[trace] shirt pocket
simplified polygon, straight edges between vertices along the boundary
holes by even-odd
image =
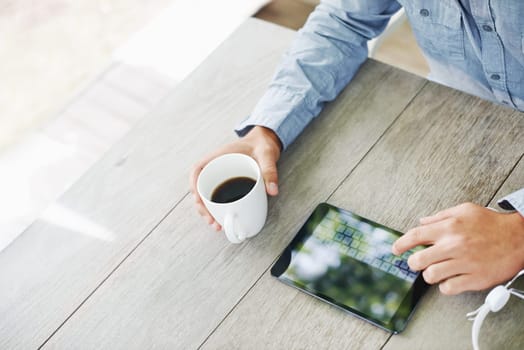
[[[448,60],[464,60],[464,34],[461,11],[456,4],[448,0],[404,0],[403,3],[408,17],[412,26],[419,45],[426,53],[432,56],[442,57]]]

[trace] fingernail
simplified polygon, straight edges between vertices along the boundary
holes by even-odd
[[[278,187],[276,183],[272,182],[270,184],[269,182],[268,188],[270,193],[273,194],[277,194],[278,192]]]

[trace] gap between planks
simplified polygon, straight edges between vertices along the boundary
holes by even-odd
[[[413,96],[390,124],[358,161],[348,172],[346,176],[341,180],[338,186],[325,198],[327,202],[343,184],[354,171],[370,153],[371,151],[388,132],[404,112],[412,103],[424,89],[428,84],[427,80],[420,88],[417,93],[413,95]],[[244,299],[266,274],[279,257],[278,255],[262,273],[261,273],[253,284],[232,307],[221,320],[206,337],[198,347],[197,349],[201,349],[206,343],[211,336],[212,336],[235,309]],[[391,338],[391,334],[380,348],[383,349]]]
[[[190,192],[186,192],[179,201],[177,201],[173,207],[167,211],[167,212],[151,230],[136,244],[110,272],[107,276],[105,276],[102,280],[80,303],[66,318],[44,341],[38,348],[38,350],[42,349],[49,341],[75,314],[96,292],[121,266],[138,248],[146,239],[152,235],[152,234],[179,205],[189,196]]]

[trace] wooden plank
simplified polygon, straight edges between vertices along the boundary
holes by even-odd
[[[291,29],[298,30],[303,26],[311,12],[314,10],[315,5],[305,1],[287,0],[274,0],[259,10],[254,17],[264,20],[284,26]]]
[[[80,96],[79,101],[88,104],[90,104],[97,108],[105,110],[115,118],[120,118],[124,122],[130,124],[137,120],[141,119],[151,109],[151,105],[146,100],[140,99],[135,96],[129,94],[117,87],[114,87],[106,82],[101,78]]]
[[[131,98],[136,100],[145,105],[151,107],[155,106],[177,83],[172,79],[155,71],[151,68],[146,67],[132,66],[126,63],[115,63],[104,75],[100,80],[105,84],[117,90]]]
[[[524,187],[524,157],[520,159],[520,160],[506,180],[496,194],[492,199],[488,205],[493,208],[500,209],[497,204],[497,201],[501,199],[507,195],[516,191]]]
[[[103,138],[97,133],[87,128],[80,122],[68,116],[60,117],[44,126],[41,131],[45,136],[61,144],[70,146],[74,152],[88,158],[91,163],[93,163],[105,153],[117,140],[116,136],[112,139]],[[99,111],[101,113],[106,116],[108,115]]]
[[[152,86],[144,83],[146,79],[142,77],[136,80],[136,71],[120,67],[124,64],[112,64],[106,71],[70,103],[64,109],[56,119],[48,123],[42,129],[43,133],[60,142],[66,144],[83,153],[97,159],[103,154],[118,140],[124,135],[142,118],[151,111],[152,106],[169,92],[167,87]],[[139,88],[143,94],[148,96],[148,100],[144,101],[130,93],[127,90]],[[128,85],[126,90],[114,83],[115,79],[122,79],[121,85]],[[147,94],[148,89],[152,92]]]
[[[123,139],[119,142],[57,202],[44,218],[38,220],[11,245],[0,253],[0,348],[35,348],[42,344],[118,265],[187,193],[187,172],[193,162],[214,147],[234,138],[231,126],[249,112],[264,90],[282,53],[295,33],[257,20],[249,20],[198,69],[172,93],[151,117],[143,120]],[[196,141],[194,136],[201,130],[209,130],[204,139]],[[253,37],[261,38],[254,42]]]
[[[78,125],[76,129],[88,131],[93,138],[102,140],[108,149],[112,145],[119,139],[129,131],[134,124],[131,120],[127,120],[115,112],[102,105],[93,102],[91,98],[82,97],[73,102],[63,113],[62,118],[70,120]],[[128,115],[133,116],[138,120],[145,115],[148,110],[142,106],[129,106]],[[95,89],[107,94],[108,98],[114,97],[117,93],[98,85]]]
[[[369,61],[346,90],[284,155],[280,163],[281,192],[279,200],[271,200],[267,226],[257,237],[242,245],[230,245],[222,234],[212,234],[195,212],[190,198],[184,199],[149,237],[51,339],[47,346],[51,348],[68,348],[80,343],[86,348],[140,348],[153,346],[163,348],[196,348],[203,342],[252,286],[281,251],[312,208],[319,202],[327,198],[374,144],[426,82],[422,79],[385,65]],[[363,345],[371,335],[376,338],[376,344],[383,344],[388,335],[374,327],[351,318],[338,318],[341,323],[330,331],[334,338],[347,337],[348,332]],[[201,140],[212,139],[214,134],[225,132],[229,125],[206,125],[193,133],[193,137]],[[325,329],[316,327],[315,318],[319,311],[313,307],[302,345],[325,333]],[[262,342],[260,338],[252,338],[269,348],[291,341],[281,331]],[[260,315],[261,337],[272,329],[275,319],[265,319]],[[237,339],[243,348],[255,348],[246,338],[254,332],[244,333],[238,329]],[[188,97],[188,104],[193,105],[200,101],[208,101],[200,96]],[[210,109],[215,111],[216,101],[208,104]],[[185,113],[188,118],[193,114]]]
[[[351,316],[346,313],[279,282],[266,272],[259,282],[255,286],[204,344],[203,349],[246,349],[259,347],[265,349],[379,349],[386,341],[389,336],[387,332]]]

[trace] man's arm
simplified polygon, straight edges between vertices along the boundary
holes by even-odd
[[[367,56],[367,41],[381,33],[386,26],[389,19],[401,6],[394,0],[324,0],[314,11],[303,28],[298,33],[292,45],[283,58],[267,91],[248,118],[239,124],[236,130],[239,136],[245,136],[212,152],[195,164],[190,175],[190,189],[194,196],[196,209],[204,219],[218,231],[222,228],[207,211],[196,190],[196,180],[200,172],[209,161],[224,153],[244,153],[254,158],[260,166],[268,195],[278,195],[278,184],[277,163],[281,150],[287,148],[306,126],[320,111],[325,102],[333,100],[351,79]]]
[[[314,117],[318,115],[326,102],[334,99],[353,77],[368,55],[367,42],[381,33],[386,26],[391,16],[402,7],[394,0],[324,0],[312,13],[281,61],[268,89],[256,106],[251,115],[237,126],[236,131],[242,137],[255,125],[263,126],[274,131],[280,139],[285,150]]]

